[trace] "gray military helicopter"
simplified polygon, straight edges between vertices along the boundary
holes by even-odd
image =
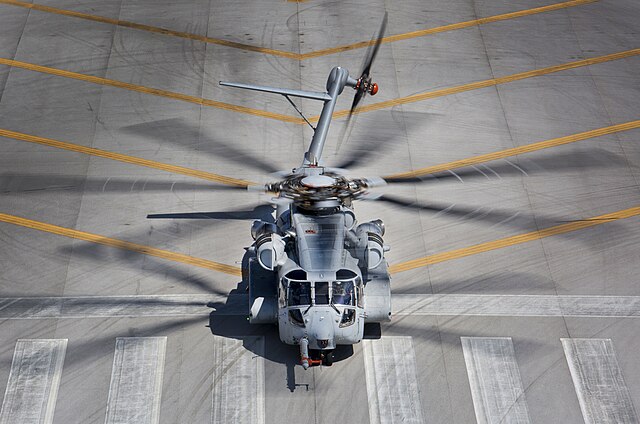
[[[357,159],[346,160],[338,169],[324,166],[321,157],[337,100],[347,86],[356,91],[345,126],[347,128],[356,109],[367,94],[376,95],[379,86],[372,82],[371,69],[384,34],[387,18],[385,14],[381,27],[365,58],[359,77],[354,79],[345,68],[335,67],[329,73],[325,92],[311,92],[220,81],[223,86],[280,94],[286,98],[314,131],[310,145],[300,165],[290,172],[278,173],[282,179],[262,186],[250,186],[249,190],[272,194],[276,210],[275,222],[256,220],[250,229],[254,242],[248,249],[249,322],[253,324],[278,324],[280,341],[300,347],[300,362],[305,369],[314,365],[332,365],[333,351],[339,345],[354,345],[364,338],[366,324],[377,324],[391,321],[391,284],[385,253],[389,248],[383,241],[385,229],[382,219],[358,224],[353,208],[354,200],[377,200],[401,207],[480,219],[498,224],[509,224],[515,215],[492,211],[478,216],[475,209],[405,201],[394,197],[370,193],[369,189],[394,184],[477,176],[477,170],[418,177],[384,177],[352,178],[345,176],[345,168]],[[324,103],[317,126],[313,127],[290,98],[297,97],[320,101]],[[522,168],[510,163],[511,168],[527,174]],[[157,217],[177,217],[171,214]]]
[[[386,14],[381,27],[367,55],[359,78],[353,78],[345,68],[335,67],[330,72],[324,93],[268,87],[239,83],[219,82],[224,86],[281,94],[292,104],[314,131],[312,140],[300,166],[285,174],[282,180],[268,184],[258,189],[275,195],[276,213],[275,223],[258,220],[253,223],[251,232],[254,242],[250,248],[249,275],[250,322],[256,324],[277,323],[281,340],[285,343],[300,346],[301,365],[306,369],[312,365],[332,365],[333,351],[337,345],[352,345],[363,340],[365,323],[389,322],[391,314],[390,276],[384,254],[388,249],[383,240],[385,229],[381,219],[358,224],[352,206],[354,200],[368,196],[368,189],[387,184],[383,178],[347,178],[340,169],[325,167],[320,159],[338,97],[347,86],[356,90],[349,118],[366,94],[375,95],[379,86],[371,81],[371,67],[377,54],[386,24]],[[317,126],[313,127],[289,97],[297,97],[322,101],[324,105]]]

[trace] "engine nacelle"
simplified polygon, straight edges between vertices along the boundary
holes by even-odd
[[[285,243],[282,237],[276,233],[269,233],[271,234],[266,234],[259,237],[256,242],[256,252],[259,263],[265,270],[274,271],[279,266],[283,265],[287,261],[287,256],[285,252]]]
[[[385,229],[384,224],[382,220],[376,220],[365,223],[359,225],[356,230],[356,233],[362,242],[366,243],[363,258],[367,265],[367,268],[371,270],[377,267],[382,261],[384,257],[384,244],[382,236],[384,235]]]

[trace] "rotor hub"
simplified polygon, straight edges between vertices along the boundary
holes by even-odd
[[[355,90],[359,90],[363,92],[368,93],[373,96],[378,92],[379,88],[377,83],[373,83],[370,77],[363,75],[358,79],[356,84],[354,88]]]
[[[336,183],[335,179],[327,175],[312,175],[303,178],[300,182],[304,186],[312,189],[327,188],[332,186]]]
[[[369,187],[367,180],[363,179],[350,179],[344,176],[332,172],[328,172],[320,175],[311,175],[291,174],[281,181],[269,184],[265,187],[268,192],[279,194],[282,197],[293,200],[294,203],[302,208],[309,210],[318,210],[339,207],[343,205],[350,205],[352,200],[365,193]]]

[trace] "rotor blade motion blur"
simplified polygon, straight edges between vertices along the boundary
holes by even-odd
[[[356,93],[352,102],[347,119],[343,127],[343,130],[336,150],[338,150],[346,137],[348,136],[351,120],[355,110],[362,101],[367,93],[374,95],[378,92],[378,85],[372,82],[371,69],[379,50],[386,28],[388,14],[385,12],[381,25],[377,34],[372,40],[372,44],[367,51],[355,89]]]
[[[179,118],[171,118],[128,126],[122,129],[125,132],[138,136],[146,137],[158,141],[174,145],[176,144],[217,158],[221,157],[245,167],[251,168],[264,174],[269,174],[277,172],[279,168],[256,154],[246,152],[222,141],[217,137],[210,137],[204,129],[199,128],[198,124]]]
[[[159,179],[137,178],[87,177],[76,175],[45,175],[10,173],[2,173],[0,177],[0,193],[31,193],[57,191],[75,191],[87,193],[129,193],[152,192],[197,191],[247,191],[247,186],[235,186],[210,183],[186,182]]]

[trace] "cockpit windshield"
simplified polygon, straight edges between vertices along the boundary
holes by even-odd
[[[282,278],[282,287],[280,305],[284,306],[295,307],[310,305],[327,305],[331,304],[347,306],[354,306],[363,307],[363,297],[361,279],[358,277],[347,280],[325,281],[314,281],[316,282],[291,280],[286,277]]]
[[[303,282],[297,281],[290,281],[288,289],[288,306],[311,305],[311,284],[307,281]]]
[[[353,281],[332,281],[332,299],[333,303],[343,305],[355,305],[354,286]]]
[[[315,282],[315,304],[324,305],[329,305],[329,282]]]

